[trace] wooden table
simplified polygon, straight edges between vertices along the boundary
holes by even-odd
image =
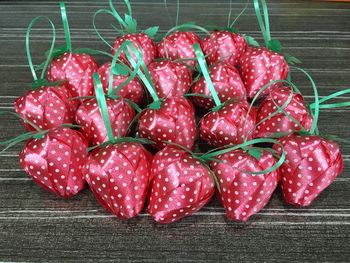
[[[17,154],[22,144],[1,155],[0,180],[0,261],[84,262],[108,261],[117,262],[190,262],[275,261],[329,261],[350,262],[350,174],[350,145],[341,144],[341,148],[344,154],[345,166],[343,174],[308,208],[300,209],[285,204],[278,190],[267,206],[247,223],[227,222],[223,209],[215,199],[198,213],[177,223],[165,226],[156,224],[145,212],[135,219],[123,222],[106,212],[97,204],[90,191],[86,190],[71,200],[63,200],[39,188],[20,168]],[[302,66],[314,75],[321,97],[350,85],[350,3],[299,1],[275,1],[269,3],[272,35],[282,41],[286,50],[303,60]],[[26,27],[33,16],[44,15],[52,17],[58,28],[58,41],[63,43],[63,34],[57,1],[0,1],[0,8],[0,108],[13,110],[13,100],[29,88],[32,80],[27,64],[24,44]],[[106,1],[74,1],[66,1],[74,47],[87,47],[107,50],[106,46],[100,41],[92,29],[92,15],[97,9],[107,7]],[[195,21],[201,24],[214,24],[225,25],[228,9],[228,1],[192,1],[181,3],[180,21]],[[153,1],[134,1],[134,12],[142,28],[158,24],[164,33],[170,26],[161,1]],[[350,109],[322,110],[319,127],[323,133],[332,133],[345,138],[350,138]],[[43,52],[48,49],[51,37],[48,33],[47,25],[42,24],[32,37],[32,53],[36,62],[41,61]],[[248,33],[261,40],[260,32],[251,6],[236,24],[241,32]],[[1,140],[24,132],[20,124],[14,117],[1,116],[0,135]],[[308,102],[313,100],[312,88],[305,77],[293,72],[294,81],[304,93]],[[116,34],[109,28],[109,18],[98,22],[107,40],[112,41]],[[234,1],[232,14],[236,15],[245,3]],[[175,11],[175,1],[171,1],[170,13]],[[340,98],[345,102],[350,96]],[[101,56],[98,62],[104,62]]]

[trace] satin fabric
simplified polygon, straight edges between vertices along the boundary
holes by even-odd
[[[27,91],[26,94],[16,99],[14,103],[14,108],[15,112],[25,119],[30,121],[43,130],[50,129],[61,125],[65,123],[75,123],[75,115],[78,105],[78,100],[69,100],[73,97],[65,84],[53,87],[47,86],[38,89]],[[33,131],[36,129],[25,121],[21,120],[28,131]]]
[[[98,70],[98,66],[93,57],[89,55],[85,54],[78,54],[70,53],[66,52],[61,56],[55,59],[53,59],[47,71],[47,77],[49,81],[67,80],[67,85],[73,97],[77,97],[90,96],[94,95],[94,89],[92,77],[92,74]]]
[[[220,161],[212,161],[210,165],[217,178],[219,181],[220,192],[218,195],[225,209],[227,218],[230,220],[247,221],[250,217],[260,211],[269,201],[279,181],[279,173],[278,169],[274,171],[264,174],[249,174],[249,172],[261,172],[271,168],[276,162],[273,156],[268,151],[264,151],[258,160],[244,151],[239,149],[215,157]]]
[[[295,92],[289,87],[282,86],[274,89],[262,102],[258,109],[257,119],[257,123],[267,118],[272,114],[278,110],[277,106],[282,107],[286,102],[292,93],[291,101],[288,104],[283,110],[294,119],[300,123],[303,128],[307,131],[311,129],[313,121],[313,117],[310,113],[302,95]],[[279,133],[290,133],[294,131],[298,131],[302,129],[299,125],[292,121],[284,112],[280,112],[257,126],[255,132],[255,137],[268,137],[274,134]]]
[[[86,163],[88,143],[84,136],[78,131],[67,128],[58,127],[60,128],[51,129],[42,139],[31,139],[27,142],[25,148],[19,153],[20,164],[27,174],[29,174],[36,183],[46,190],[54,193],[62,197],[67,198],[71,197],[75,195],[84,188],[84,180],[82,170],[82,166]]]
[[[118,92],[112,93],[114,94],[130,100],[136,103],[137,104],[141,104],[143,99],[143,95],[144,93],[142,84],[139,79],[135,77],[125,86],[117,91]],[[97,72],[98,72],[105,94],[108,94],[108,89],[110,73],[111,62],[107,62],[100,67],[99,68]],[[113,77],[113,82],[112,89],[114,89],[118,88],[118,86],[122,84],[127,80],[129,76],[115,75]]]
[[[252,47],[247,49],[245,53],[243,53],[240,59],[240,68],[241,77],[246,88],[248,97],[253,98],[261,88],[275,80],[284,80],[288,77],[289,67],[283,56],[266,48],[260,48]],[[260,94],[260,96],[266,95],[273,89],[281,85],[281,83],[276,83],[271,85]]]
[[[318,136],[302,136],[294,134],[281,138],[280,140],[286,153],[286,159],[280,168],[281,180],[281,188],[286,202],[296,206],[309,206],[313,201],[324,189],[328,187],[341,172],[343,168],[343,159],[339,147],[335,142],[324,139]],[[283,150],[280,146],[276,145],[273,147],[280,152]]]
[[[142,58],[142,59],[146,65],[149,65],[157,56],[157,49],[156,45],[150,37],[144,33],[138,33],[134,34],[127,34],[123,36],[115,38],[113,49],[111,51],[112,55],[114,56],[116,52],[125,41],[131,41],[136,49],[141,48]],[[128,59],[124,51],[121,51],[119,58],[121,61],[127,64],[130,64]],[[134,59],[137,64],[137,58],[133,52],[133,51],[128,49],[131,55]]]
[[[88,183],[98,202],[108,211],[114,214],[119,218],[124,220],[135,217],[142,211],[149,187],[150,171],[152,159],[152,155],[141,145],[136,143],[124,143],[120,144],[109,145],[104,148],[97,148],[91,152],[84,168],[84,172],[85,178]]]
[[[206,167],[184,150],[170,146],[168,146],[157,153],[154,157],[151,170],[151,191],[149,199],[148,211],[155,221],[163,224],[175,222],[200,210],[211,198],[215,191],[215,185],[214,180],[208,168]]]
[[[176,62],[172,62],[169,60],[165,60],[159,62],[155,61],[150,64],[148,68],[157,94],[159,98],[166,98],[170,97],[183,96],[189,89],[192,83],[192,72],[182,63]]]
[[[200,136],[203,140],[216,147],[219,147],[232,144],[239,144],[244,142],[244,139],[247,135],[248,140],[253,138],[256,118],[256,110],[253,106],[248,115],[249,103],[243,100],[235,102],[228,102],[220,109],[216,112],[212,111],[203,116],[200,122]]]
[[[191,103],[183,97],[174,97],[165,99],[158,110],[148,108],[140,115],[139,120],[138,132],[140,137],[154,141],[159,149],[164,148],[167,144],[162,141],[167,141],[179,144],[189,149],[193,147],[197,132],[195,118],[195,112]]]
[[[243,52],[245,52],[248,46],[243,36],[229,31],[213,31],[211,35],[204,38],[201,43],[201,47],[206,58],[208,64],[210,65],[219,62],[225,62],[233,66],[237,66],[239,62],[239,58],[240,58]]]
[[[78,125],[81,125],[81,130],[88,140],[90,144],[95,145],[101,144],[109,140],[103,119],[98,105],[96,99],[91,99],[82,103],[79,107],[76,114],[76,121]],[[135,111],[126,101],[121,98],[115,99],[106,98],[108,114],[113,132],[114,137],[122,137],[127,136],[128,128],[135,115]]]
[[[157,45],[158,53],[159,58],[167,58],[171,60],[182,59],[191,59],[193,60],[188,60],[182,61],[192,67],[196,67],[197,63],[195,52],[193,46],[196,43],[200,44],[200,38],[196,33],[192,32],[179,32],[179,31],[171,34],[162,39],[160,43]]]
[[[226,63],[218,63],[218,64],[209,68],[209,73],[216,92],[221,102],[223,103],[228,100],[233,99],[246,99],[246,90],[239,74],[236,68]],[[207,85],[205,78],[203,76],[192,86],[192,93],[200,94],[211,97],[212,95]],[[214,100],[210,98],[197,97],[193,97],[193,101],[195,105],[203,108],[208,109],[213,108],[215,105]]]

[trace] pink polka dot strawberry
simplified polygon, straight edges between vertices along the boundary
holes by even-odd
[[[245,139],[252,139],[254,134],[253,131],[255,127],[256,113],[254,106],[251,106],[246,100],[239,100],[237,101],[230,101],[225,103],[219,110],[210,112],[203,116],[200,122],[200,136],[203,140],[216,147],[219,147],[231,144],[238,144],[243,143]]]
[[[183,59],[186,64],[194,68],[197,64],[194,58],[195,58],[195,53],[193,47],[194,43],[200,43],[200,38],[196,33],[192,32],[186,32],[178,31],[168,35],[164,38],[161,41],[158,45],[158,56],[162,58],[166,58],[172,60]],[[185,60],[189,58],[191,60]]]
[[[36,183],[46,190],[54,193],[62,197],[67,198],[71,197],[75,195],[84,188],[84,180],[82,170],[82,166],[86,163],[87,157],[87,151],[88,143],[84,136],[78,131],[63,127],[58,127],[41,133],[42,135],[28,140],[25,147],[19,155],[20,163],[23,168],[33,179]]]
[[[225,62],[230,65],[234,66],[238,65],[240,56],[246,51],[248,46],[243,36],[239,34],[229,31],[214,31],[208,36],[207,36],[202,40],[201,45],[203,52],[207,57],[207,61],[209,65],[214,64],[218,62]]]
[[[155,87],[157,93],[160,98],[174,97],[179,96],[183,96],[189,89],[192,83],[192,72],[182,63],[177,62],[173,62],[169,60],[165,60],[161,61],[155,61],[151,63],[148,67],[148,69]]]
[[[143,111],[139,118],[138,129],[139,136],[155,142],[159,149],[167,145],[164,141],[176,143],[181,145],[189,149],[193,147],[197,131],[196,129],[195,114],[194,107],[188,100],[183,97],[171,97],[173,98],[168,98],[162,101],[159,109],[155,109],[149,108]]]
[[[84,174],[87,181],[98,202],[108,211],[114,214],[121,219],[127,219],[135,217],[142,211],[149,187],[150,171],[152,159],[152,155],[139,143],[133,142],[132,138],[122,138],[132,140],[129,142],[111,144],[104,147],[99,147],[91,152],[85,166]]]
[[[286,154],[286,160],[280,169],[281,183],[281,187],[284,199],[288,203],[298,206],[308,206],[324,189],[328,187],[341,172],[343,168],[343,159],[338,145],[334,142],[315,135],[305,136],[296,134],[292,134],[280,139]],[[275,144],[275,148],[281,152],[282,148]]]
[[[164,224],[177,221],[201,209],[213,196],[215,187],[214,180],[208,168],[186,151],[174,146],[167,146],[155,155],[152,163],[151,174],[151,190],[149,200],[148,211],[155,221]]]
[[[227,218],[231,220],[247,221],[253,215],[260,211],[269,201],[279,181],[279,174],[278,169],[272,169],[276,162],[272,154],[266,151],[262,151],[259,157],[255,157],[249,154],[249,152],[241,149],[237,149],[215,157],[217,161],[211,161],[211,167],[219,182],[220,191],[219,196],[226,212]],[[271,170],[270,173],[266,171]]]
[[[133,78],[129,83],[120,89],[115,93],[114,94],[130,100],[136,103],[136,104],[140,104],[142,103],[143,95],[143,87],[141,83],[138,78]],[[110,74],[111,62],[107,62],[100,67],[99,67],[98,71],[97,71],[100,77],[103,87],[105,93],[108,93],[108,88],[110,80]],[[118,88],[118,86],[122,84],[128,79],[128,75],[124,76],[125,75],[115,75],[114,73],[112,80],[112,87],[113,89]]]
[[[236,98],[246,98],[246,90],[239,74],[236,68],[226,63],[219,63],[209,68],[209,73],[216,92],[221,101],[224,102]],[[211,93],[209,88],[204,77],[202,75],[195,83],[192,88],[192,93],[199,94],[210,97]],[[198,106],[206,109],[210,109],[216,106],[212,98],[199,97],[193,97],[194,104]]]
[[[257,121],[257,126],[255,130],[255,137],[268,137],[274,134],[283,133],[290,133],[301,130],[308,131],[311,129],[313,118],[305,102],[303,97],[300,93],[296,92],[290,87],[283,86],[273,89],[271,92],[263,101],[258,108]],[[277,112],[279,108],[284,110],[283,111]]]
[[[67,80],[67,85],[71,92],[74,97],[92,96],[94,91],[93,85],[92,74],[99,68],[93,57],[87,54],[78,54],[72,51],[70,36],[70,32],[67,18],[64,3],[60,3],[61,13],[64,29],[66,40],[66,47],[58,50],[57,55],[56,53],[53,60],[52,60],[47,72],[47,77],[49,81]]]

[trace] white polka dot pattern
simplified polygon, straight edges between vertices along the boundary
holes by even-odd
[[[318,136],[302,136],[293,134],[282,138],[280,140],[286,153],[286,159],[280,168],[281,182],[282,193],[286,202],[297,206],[308,206],[324,189],[328,187],[341,172],[343,168],[343,159],[339,147],[335,142],[324,139]],[[283,151],[279,145],[274,145],[274,148],[280,152]]]
[[[189,149],[193,147],[197,131],[196,126],[194,109],[191,103],[183,97],[174,97],[165,99],[158,110],[150,109],[145,110],[139,117],[139,125],[138,129],[140,137],[149,139],[155,142],[158,148],[162,148],[168,145],[162,141],[167,141],[179,144]]]
[[[81,131],[86,137],[92,145],[96,145],[101,144],[109,140],[103,120],[96,99],[92,99],[86,101],[81,104],[77,111],[76,116],[76,123],[81,126]],[[126,102],[121,98],[115,100],[106,98],[106,102],[110,121],[114,136],[115,137],[122,137],[126,136],[128,127],[135,115],[134,109]]]
[[[246,99],[246,90],[239,74],[236,68],[226,63],[218,63],[218,64],[209,68],[209,72],[212,82],[217,93],[222,103],[229,100],[234,99]],[[211,92],[206,84],[206,81],[203,76],[192,86],[192,93],[203,94],[201,95],[211,96]],[[215,105],[213,99],[211,99],[200,97],[193,97],[193,101],[195,105],[207,109],[212,109]]]
[[[192,214],[201,209],[211,198],[215,191],[215,185],[214,180],[208,169],[202,164],[188,153],[183,150],[170,146],[168,146],[157,153],[154,157],[151,170],[151,191],[149,199],[148,211],[155,221],[165,224],[174,222]]]
[[[154,61],[148,67],[149,71],[157,93],[160,98],[174,97],[179,96],[183,96],[189,89],[191,85],[192,81],[192,73],[183,63],[173,62],[169,60],[166,60],[158,62]]]
[[[221,162],[212,161],[211,167],[219,182],[220,190],[219,197],[226,211],[227,219],[232,220],[247,221],[251,216],[258,212],[267,204],[273,193],[278,183],[279,178],[279,174],[278,170],[273,171],[265,174],[251,174],[246,172],[260,172],[271,168],[276,162],[272,154],[264,151],[259,159],[257,159],[240,149],[215,157]]]
[[[62,197],[67,198],[71,197],[75,195],[84,188],[84,180],[82,170],[84,164],[86,164],[88,143],[84,136],[80,132],[67,128],[58,127],[60,128],[51,129],[42,139],[32,139],[28,141],[25,148],[19,153],[20,163],[23,168],[33,179],[36,183],[46,190],[54,193]]]
[[[17,114],[30,121],[43,130],[50,129],[61,125],[64,123],[75,123],[75,113],[79,103],[75,100],[70,100],[72,96],[65,84],[57,86],[53,87],[48,86],[29,91],[24,95],[16,99],[14,103],[14,109]],[[32,126],[25,122],[23,122],[27,131],[32,131],[36,130]]]
[[[260,48],[252,47],[248,48],[246,52],[242,54],[239,64],[240,64],[240,69],[241,77],[246,88],[248,97],[253,98],[262,87],[272,81],[277,80],[284,80],[288,77],[289,67],[283,56],[266,48]],[[276,83],[271,85],[260,94],[262,96],[268,94],[273,88],[281,85],[280,83]]]
[[[222,108],[215,112],[213,111],[208,113],[201,119],[200,126],[200,137],[207,142],[215,147],[219,147],[231,144],[238,144],[243,143],[244,139],[248,134],[249,131],[252,131],[249,134],[248,139],[252,139],[254,132],[253,130],[255,125],[256,115],[256,111],[254,107],[252,107],[248,115],[249,103],[243,100],[235,102],[227,102]]]
[[[210,65],[219,62],[226,62],[231,65],[234,66],[238,65],[240,56],[245,52],[248,46],[243,36],[242,35],[227,31],[213,31],[211,35],[204,38],[201,43],[201,47],[205,56],[207,57],[207,63]]]
[[[257,123],[267,118],[264,122],[258,125],[255,131],[255,137],[269,137],[274,134],[279,133],[289,133],[301,130],[301,127],[290,119],[285,113],[281,112],[269,118],[269,116],[278,110],[278,107],[282,107],[286,102],[291,94],[292,90],[290,87],[286,87],[282,86],[273,89],[270,94],[266,97],[258,108]],[[308,131],[311,129],[313,121],[312,115],[310,113],[302,95],[297,93],[294,90],[291,100],[288,105],[283,110],[294,119],[300,123],[304,129]]]
[[[120,144],[109,145],[104,148],[99,148],[92,151],[84,168],[84,172],[85,178],[99,203],[108,211],[112,212],[119,218],[124,220],[135,217],[142,211],[148,190],[149,186],[150,172],[152,156],[142,145],[134,143],[124,143]]]

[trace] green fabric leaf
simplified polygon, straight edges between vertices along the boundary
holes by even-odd
[[[243,36],[248,44],[249,45],[259,47],[260,45],[254,38],[248,35],[243,35]]]
[[[125,14],[125,22],[127,26],[127,28],[126,28],[129,33],[136,33],[137,29],[137,21],[130,16],[131,15]]]
[[[153,26],[155,27],[151,27],[145,30],[144,31],[145,35],[146,34],[151,38],[153,38],[157,33],[159,29],[159,26]]]
[[[271,50],[276,51],[274,52],[280,53],[282,50],[282,46],[280,41],[276,39],[272,39],[268,42],[268,46],[267,47]]]

